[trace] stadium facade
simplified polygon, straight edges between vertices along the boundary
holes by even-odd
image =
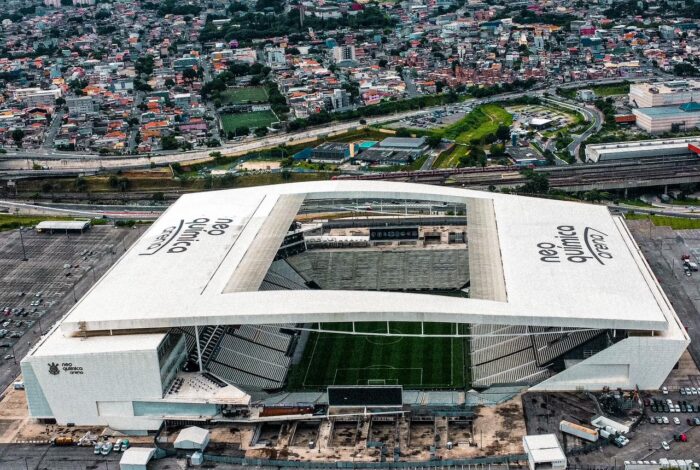
[[[506,383],[524,384],[536,390],[595,390],[607,387],[654,389],[661,385],[690,342],[687,334],[622,220],[601,206],[406,183],[330,181],[228,190],[186,195],[170,207],[49,333],[28,354],[21,362],[31,417],[60,424],[103,425],[132,433],[158,429],[164,420],[198,421],[229,417],[249,418],[251,403],[284,387],[287,371],[304,345],[307,329],[331,329],[336,325],[358,322],[386,323],[388,330],[373,335],[395,335],[388,323],[411,322],[469,325],[467,329],[456,328],[448,336],[469,336],[472,385],[477,388]],[[464,295],[439,295],[447,289]]]

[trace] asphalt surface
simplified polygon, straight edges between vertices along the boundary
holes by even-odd
[[[0,308],[24,308],[26,315],[4,315],[0,311],[0,321],[11,323],[3,329],[21,334],[20,338],[0,338],[0,345],[10,345],[0,350],[0,391],[12,383],[20,373],[20,361],[43,334],[47,332],[107,270],[139,236],[141,229],[116,228],[109,226],[95,226],[83,234],[40,234],[30,229],[23,230],[21,240],[19,230],[0,232]],[[28,260],[23,262],[22,240]],[[41,300],[40,305],[33,307],[30,303]],[[63,267],[70,263],[69,269]]]
[[[691,340],[688,350],[696,364],[700,364],[700,316],[698,312],[700,308],[700,271],[689,277],[684,274],[681,257],[686,254],[693,254],[691,250],[700,250],[700,231],[695,230],[679,231],[673,231],[667,227],[655,227],[647,221],[628,221],[627,223],[635,239],[669,299],[682,323],[686,327]]]

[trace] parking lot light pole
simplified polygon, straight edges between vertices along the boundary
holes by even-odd
[[[19,231],[21,245],[23,253],[23,256],[22,261],[28,261],[28,259],[26,253],[26,249],[23,241],[23,237],[22,233],[23,229],[23,226],[20,226]]]

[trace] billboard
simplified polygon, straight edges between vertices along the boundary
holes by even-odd
[[[395,240],[417,240],[419,236],[419,232],[418,227],[380,227],[376,228],[370,228],[370,241]]]

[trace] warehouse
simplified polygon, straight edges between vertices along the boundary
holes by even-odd
[[[665,139],[648,140],[586,145],[585,152],[587,162],[592,163],[629,159],[638,159],[658,157],[682,157],[691,156],[693,153],[689,145],[697,144],[697,137],[689,138]]]
[[[466,334],[457,328],[442,336],[469,335],[473,386],[520,382],[537,390],[597,390],[606,387],[652,389],[660,386],[690,341],[622,219],[601,206],[425,185],[376,181],[327,181],[228,190],[185,195],[169,208],[48,334],[31,350],[21,363],[31,417],[46,422],[100,425],[135,433],[158,429],[164,420],[202,422],[255,412],[253,399],[282,389],[304,326],[315,322],[331,331],[335,324],[352,324],[366,322],[387,326],[387,330],[363,333],[378,336],[407,336],[405,330],[389,331],[389,323],[471,325]],[[366,217],[346,219],[347,228],[337,228],[342,220],[319,221],[308,214],[379,205],[379,201],[393,210],[391,226],[410,221],[421,230],[390,230],[401,238],[383,247],[384,239],[360,248],[315,248],[317,253],[345,249],[346,256],[324,256],[326,282],[333,283],[352,274],[343,261],[350,257],[362,276],[380,273],[381,286],[325,289],[313,280],[315,265],[303,263],[306,236],[326,236],[326,229],[356,237],[355,231],[368,228]],[[455,207],[452,227],[443,234],[411,219],[409,211],[427,206]],[[430,281],[453,278],[460,276],[459,285],[431,287]],[[448,288],[462,295],[441,295],[438,290]]]

